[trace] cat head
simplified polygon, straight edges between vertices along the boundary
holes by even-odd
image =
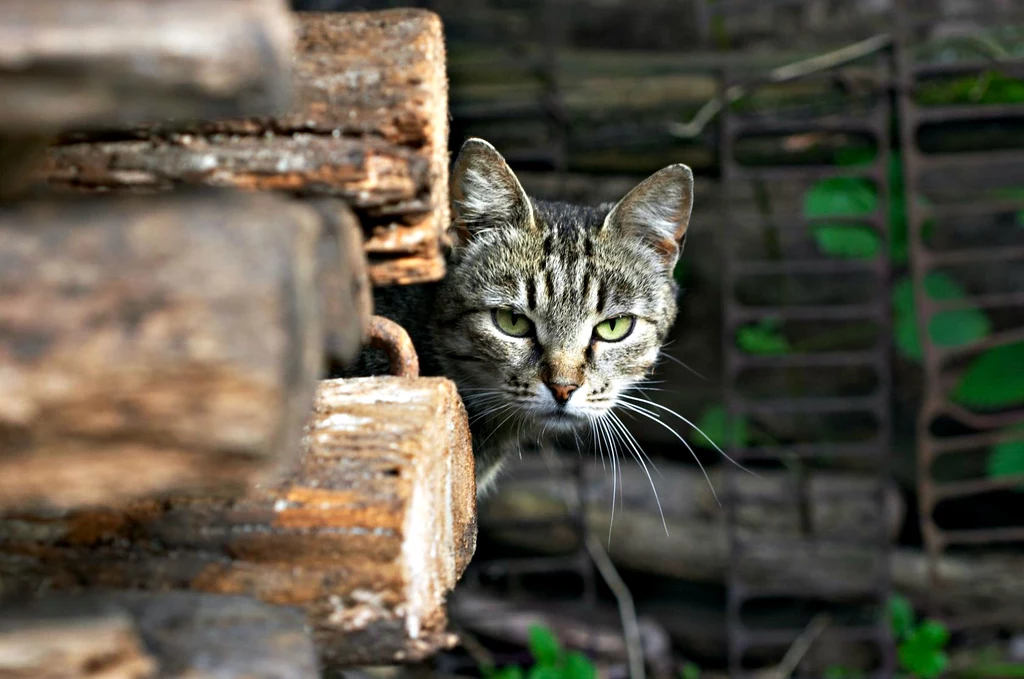
[[[464,144],[454,166],[451,182],[452,225],[449,234],[452,243],[448,273],[439,293],[436,346],[446,374],[455,380],[470,410],[545,430],[571,430],[607,413],[625,390],[644,379],[652,368],[676,314],[676,287],[671,274],[684,245],[692,205],[693,175],[686,165],[667,166],[638,185],[616,204],[585,207],[531,200],[501,155],[486,141],[471,138]]]

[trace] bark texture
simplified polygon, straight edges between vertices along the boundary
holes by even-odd
[[[110,504],[171,491],[239,492],[253,481],[294,462],[325,358],[319,282],[325,268],[344,269],[340,251],[321,262],[321,217],[308,207],[273,197],[204,192],[199,194],[117,200],[92,198],[7,205],[0,213],[0,510]]]
[[[189,679],[210,679],[228,677],[250,677],[254,679],[315,679],[319,676],[316,655],[300,611],[271,606],[241,597],[179,592],[151,593],[106,591],[91,594],[54,596],[22,604],[0,607],[0,678],[9,679],[143,679],[153,677]]]
[[[243,115],[274,115],[286,109],[290,101],[290,65],[294,42],[294,20],[284,0],[177,0],[173,3],[134,0],[5,0],[0,20],[0,130],[28,132],[69,129],[118,129],[170,119],[193,120]]]
[[[384,664],[421,659],[455,642],[446,631],[445,600],[473,554],[476,536],[474,467],[466,415],[452,382],[439,378],[381,378],[323,381],[320,386],[298,468],[281,482],[263,486],[236,500],[183,497],[134,504],[120,510],[12,516],[0,521],[0,579],[14,592],[47,585],[52,591],[102,586],[146,590],[181,589],[252,596],[267,602],[304,608],[324,661],[331,665]]]
[[[280,116],[217,121],[190,127],[155,125],[117,135],[68,137],[50,150],[43,174],[53,186],[85,190],[159,190],[183,183],[285,191],[296,195],[339,197],[351,205],[363,226],[372,282],[377,285],[437,280],[443,276],[442,239],[448,224],[448,121],[444,39],[440,19],[431,12],[413,9],[360,13],[300,14],[295,68],[295,100],[289,112]]]

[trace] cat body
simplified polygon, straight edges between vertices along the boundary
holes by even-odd
[[[616,204],[585,207],[529,199],[500,154],[486,142],[472,138],[465,143],[454,166],[451,182],[452,221],[447,275],[441,283],[375,290],[376,313],[398,321],[410,334],[420,356],[422,374],[446,376],[455,382],[470,415],[479,495],[491,489],[505,461],[525,442],[549,435],[586,433],[608,416],[627,390],[640,384],[651,371],[676,315],[676,286],[671,275],[685,239],[692,202],[692,173],[685,165],[672,165],[651,176]],[[364,352],[357,373],[387,372],[385,362]]]

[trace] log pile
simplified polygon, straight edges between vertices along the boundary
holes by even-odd
[[[67,136],[49,150],[42,172],[51,187],[91,191],[165,190],[184,183],[257,190],[278,190],[293,195],[343,198],[363,223],[371,280],[378,285],[432,281],[443,277],[442,235],[448,224],[447,87],[441,22],[435,14],[418,10],[394,10],[379,13],[298,14],[298,41],[294,61],[295,93],[291,108],[282,115],[221,120],[194,125],[168,124],[145,126],[116,134]]]
[[[371,285],[433,280],[443,275],[441,232],[447,221],[447,91],[441,23],[431,12],[409,11],[295,17],[283,0],[82,0],[13,0],[0,18],[0,677],[315,677],[324,667],[416,661],[455,642],[447,627],[445,600],[474,553],[476,536],[474,468],[465,410],[451,381],[420,378],[404,331],[372,317]],[[320,381],[328,365],[349,364],[366,342],[387,350],[400,377]]]

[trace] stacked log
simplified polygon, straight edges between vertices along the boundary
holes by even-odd
[[[191,125],[171,124],[151,125],[116,135],[66,137],[49,150],[42,172],[50,186],[63,189],[102,191],[165,190],[184,183],[257,190],[278,190],[294,195],[342,198],[352,207],[364,228],[372,282],[377,285],[433,281],[443,277],[442,236],[448,224],[447,88],[442,27],[435,13],[409,9],[384,12],[298,15],[298,41],[294,60],[295,94],[290,110],[275,117],[253,117]]]
[[[270,606],[239,597],[186,593],[105,592],[80,595],[53,596],[8,608],[0,622],[0,676],[16,678],[73,679],[101,676],[111,679],[143,679],[151,677],[206,679],[230,676],[263,677],[281,679],[314,679],[320,675],[317,659],[299,611]]]
[[[0,677],[314,677],[321,666],[415,661],[452,644],[443,605],[475,550],[475,483],[467,417],[451,381],[419,378],[401,328],[387,328],[372,316],[371,285],[438,279],[443,273],[441,234],[447,222],[447,95],[440,21],[427,11],[293,17],[282,0],[82,0],[13,0],[0,22]],[[347,365],[367,341],[387,350],[405,377],[317,382],[328,363]]]
[[[104,586],[146,590],[182,589],[251,596],[270,603],[304,608],[325,661],[330,665],[373,664],[418,660],[455,642],[446,631],[444,601],[475,550],[475,485],[467,416],[453,384],[444,378],[380,378],[322,381],[297,469],[276,483],[264,485],[238,498],[176,497],[132,503],[122,508],[10,517],[0,521],[0,577],[5,587],[23,591],[43,586],[52,591]]]

